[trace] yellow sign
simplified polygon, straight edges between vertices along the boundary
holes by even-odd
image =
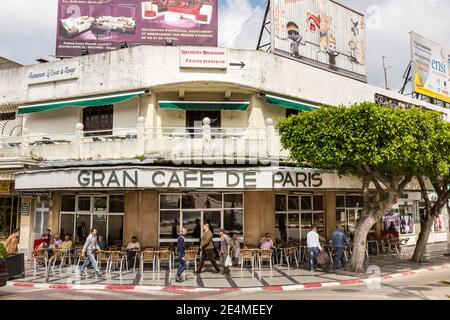
[[[0,181],[0,193],[9,193],[10,191],[11,182],[9,181]]]

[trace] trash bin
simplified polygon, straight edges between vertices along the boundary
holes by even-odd
[[[8,269],[9,280],[17,278],[24,278],[25,276],[25,264],[24,253],[20,253],[20,254],[9,255],[5,260],[6,260]]]

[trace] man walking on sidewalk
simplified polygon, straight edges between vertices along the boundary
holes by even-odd
[[[204,266],[205,260],[208,259],[214,267],[215,271],[216,274],[220,272],[220,270],[215,260],[214,248],[213,239],[213,234],[210,229],[209,227],[209,223],[205,223],[203,226],[204,232],[203,237],[202,235],[200,249],[202,250],[202,254],[199,266],[195,273],[196,274],[197,274],[201,273]]]
[[[334,267],[335,269],[339,268],[344,252],[345,247],[348,242],[348,238],[344,232],[341,225],[339,224],[338,224],[335,231],[333,232],[332,237],[332,246],[337,249],[336,250],[336,258],[334,262]]]
[[[187,233],[187,229],[183,228],[182,227],[180,235],[178,236],[177,247],[177,253],[179,260],[179,264],[176,276],[176,282],[181,282],[183,281],[181,277],[181,276],[186,269],[185,248],[185,237]]]
[[[99,277],[103,275],[103,274],[99,269],[94,254],[96,250],[100,250],[99,246],[97,242],[97,229],[92,227],[91,232],[87,238],[82,250],[82,256],[85,257],[85,261],[80,270],[81,273],[84,273],[86,268],[90,265],[92,265],[95,270],[97,276]]]
[[[322,250],[322,248],[320,244],[319,236],[317,232],[317,226],[313,225],[310,232],[308,232],[307,237],[307,244],[310,257],[310,269],[313,273],[316,269],[315,259]]]

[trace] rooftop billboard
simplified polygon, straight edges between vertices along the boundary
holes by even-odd
[[[272,44],[271,49],[273,53],[282,55],[290,58],[299,61],[353,78],[362,81],[366,81],[365,19],[363,15],[339,4],[330,0],[272,0],[271,6],[272,16]]]
[[[416,33],[411,32],[411,45],[413,85],[413,91],[420,94],[449,103],[450,103],[450,50]]]
[[[89,53],[103,52],[116,49],[125,43],[130,46],[144,44],[165,45],[167,40],[177,45],[217,46],[218,36],[218,0],[156,0],[152,1],[132,0],[59,0],[56,56],[61,57],[81,56],[83,50],[87,49]]]

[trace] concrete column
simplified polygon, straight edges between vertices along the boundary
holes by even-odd
[[[145,142],[146,142],[145,118],[143,117],[139,117],[137,121],[137,128],[138,142],[138,146],[137,155],[145,155]]]
[[[260,213],[260,238],[268,231],[274,239],[276,231],[275,214],[275,192],[271,191],[261,191],[260,194],[260,207],[259,205]]]
[[[152,192],[144,191],[143,196],[142,202],[140,208],[141,222],[141,244],[144,248],[147,247],[155,247],[159,246],[158,240],[159,222],[158,192]]]
[[[35,201],[31,198],[22,198],[21,203],[22,208],[22,204],[27,204],[29,209],[28,215],[21,215],[20,233],[19,244],[19,251],[25,254],[26,260],[30,259],[33,248],[33,243],[34,239],[33,234],[34,227],[35,207]],[[21,208],[18,214],[21,214]]]
[[[244,193],[244,240],[247,245],[257,245],[261,237],[261,231],[260,218],[261,220],[260,211],[260,193],[256,191],[249,191]]]
[[[336,221],[336,192],[326,192],[325,195],[325,212],[326,232],[325,232],[327,240],[329,240],[332,238],[332,234],[334,231],[336,227],[337,222]]]
[[[61,198],[61,193],[59,192],[53,192],[52,195],[50,202],[49,226],[54,234],[57,233],[59,234],[63,240],[65,235],[60,234],[60,227],[59,229],[60,222],[60,218]]]
[[[78,159],[82,159],[84,154],[84,132],[83,134],[84,125],[81,123],[77,123],[75,127],[75,143],[77,144],[78,154]]]
[[[136,236],[141,240],[141,216],[139,212],[140,207],[139,198],[139,191],[134,191],[132,192],[126,193],[125,198],[125,205],[124,224],[123,228],[124,232],[123,237],[124,235],[124,243],[128,243],[132,236]]]
[[[271,118],[267,118],[265,124],[266,122],[266,129],[267,149],[267,153],[269,157],[273,157],[278,155],[275,154],[275,127],[274,122]]]

